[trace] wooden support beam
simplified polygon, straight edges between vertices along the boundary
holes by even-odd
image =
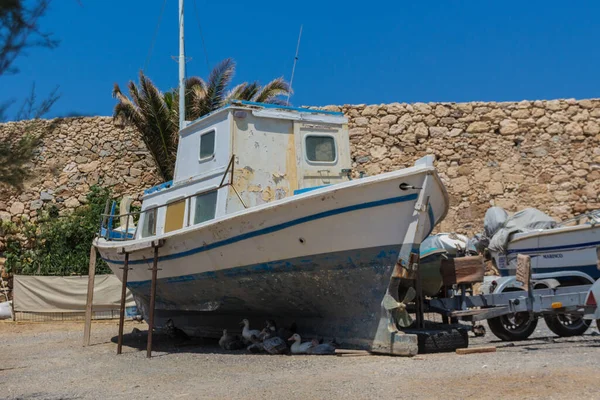
[[[154,250],[154,255],[152,271],[151,289],[150,298],[149,322],[147,342],[147,358],[151,358],[152,348],[152,337],[154,325],[155,298],[156,294],[156,285],[158,266],[158,251],[159,247],[155,245]]]
[[[456,349],[456,354],[462,355],[480,353],[487,353],[496,352],[496,347],[492,346],[487,346],[489,347],[482,347],[462,348]]]
[[[91,330],[91,325],[93,306],[93,296],[95,276],[96,258],[96,249],[94,245],[92,245],[90,251],[90,258],[88,274],[88,283],[86,305],[85,322],[84,327],[83,346],[89,346],[90,342]]]
[[[125,253],[125,257],[124,261],[122,281],[121,299],[120,308],[119,322],[118,341],[117,354],[122,354],[123,334],[123,329],[125,312],[126,296],[127,283],[128,273],[129,268],[128,265],[129,257],[129,253]]]
[[[529,255],[518,254],[517,256],[516,281],[523,283],[523,289],[527,291],[530,289],[531,271],[531,260]]]
[[[468,284],[472,283],[483,282],[485,269],[482,256],[469,256],[463,257],[451,258],[447,260],[442,260],[440,271],[442,273],[443,283],[446,286],[463,283]]]

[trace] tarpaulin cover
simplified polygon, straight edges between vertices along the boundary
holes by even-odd
[[[487,239],[491,239],[495,234],[501,228],[508,218],[508,214],[503,208],[499,207],[491,207],[486,211],[484,219],[484,235]]]
[[[493,235],[488,248],[493,251],[501,252],[505,252],[509,242],[514,234],[524,232],[542,229],[550,229],[555,227],[557,223],[554,219],[541,211],[534,208],[528,208],[514,214],[514,215],[508,218],[500,229]]]
[[[14,310],[25,312],[85,312],[87,296],[88,276],[70,276],[66,277],[50,276],[31,276],[15,275],[14,280]],[[93,306],[93,311],[102,311],[120,309],[121,283],[115,275],[95,275]],[[135,306],[131,292],[127,289],[126,307]]]
[[[423,257],[430,253],[435,249],[440,249],[445,250],[449,255],[456,256],[459,249],[462,251],[467,247],[468,239],[466,236],[453,233],[442,233],[428,236],[421,244],[420,249],[420,256]]]

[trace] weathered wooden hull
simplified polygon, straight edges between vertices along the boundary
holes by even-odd
[[[295,321],[301,334],[335,338],[342,343],[370,349],[382,319],[381,304],[401,252],[414,251],[413,240],[417,245],[446,214],[448,203],[446,192],[433,168],[423,166],[331,186],[271,203],[163,236],[164,246],[159,249],[159,268],[156,301],[156,325],[160,327],[171,317],[177,326],[193,334],[215,336],[225,328],[236,328],[241,318],[249,318],[252,327],[262,327],[266,318],[275,319],[281,326]],[[95,242],[102,257],[119,278],[124,258],[122,251],[130,251],[129,285],[145,318],[148,310],[153,252],[151,248],[135,251],[142,244],[139,240],[117,243],[100,239]],[[420,189],[428,175],[430,184],[428,212],[420,213],[415,211]],[[401,183],[415,187],[410,189],[400,189]],[[420,215],[422,227],[417,230]]]

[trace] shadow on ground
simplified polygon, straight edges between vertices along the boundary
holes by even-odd
[[[152,352],[179,353],[217,354],[250,354],[245,350],[240,350],[230,351],[221,349],[218,344],[218,339],[208,338],[192,337],[188,340],[178,340],[173,338],[161,331],[155,331],[152,336]],[[138,330],[134,328],[133,332],[123,334],[123,346],[133,348],[143,352],[147,349],[147,330]],[[118,343],[118,336],[113,336],[110,341],[116,344]]]

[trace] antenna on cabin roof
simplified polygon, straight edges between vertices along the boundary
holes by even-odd
[[[290,91],[288,94],[287,98],[286,105],[289,106],[289,102],[292,89],[293,80],[295,71],[296,64],[298,60],[298,56],[301,37],[302,33],[303,25],[301,25],[298,39],[296,51],[293,66],[290,82]]]

